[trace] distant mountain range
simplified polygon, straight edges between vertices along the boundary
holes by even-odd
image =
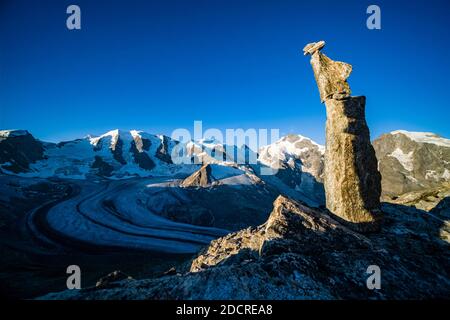
[[[132,177],[189,175],[199,169],[199,165],[173,163],[171,156],[173,149],[179,142],[163,135],[157,135],[135,130],[127,131],[113,130],[97,137],[88,136],[84,138],[57,143],[43,142],[34,138],[27,130],[2,130],[0,134],[0,169],[2,173],[22,176],[43,178],[54,177],[74,179],[94,179],[100,176],[115,179],[122,179]],[[318,199],[323,198],[323,178],[324,146],[318,144],[309,138],[299,135],[288,135],[269,145],[260,148],[257,155],[257,165],[236,164],[227,152],[226,146],[215,140],[192,141],[187,143],[184,156],[197,163],[234,167],[240,174],[257,175],[262,167],[276,169],[276,177],[289,188],[309,194],[314,194]],[[379,163],[379,169],[383,177],[382,182],[383,194],[387,197],[394,197],[405,193],[439,186],[450,181],[450,140],[431,133],[410,132],[400,130],[385,134],[373,141]],[[245,146],[241,146],[245,149],[243,154],[253,152]],[[240,148],[233,147],[235,152]],[[253,176],[250,181],[256,181]]]

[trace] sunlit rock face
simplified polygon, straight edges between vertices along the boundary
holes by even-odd
[[[211,166],[208,164],[204,164],[201,168],[185,179],[183,181],[181,184],[182,187],[205,187],[211,184],[212,180],[211,173]]]
[[[377,168],[377,161],[374,150],[371,144],[369,131],[365,118],[365,97],[350,97],[351,90],[346,80],[351,73],[352,67],[346,63],[333,61],[319,51],[325,46],[324,41],[307,45],[304,49],[305,54],[311,54],[311,63],[319,90],[322,103],[325,103],[327,112],[324,181],[327,208],[337,216],[350,223],[353,228],[359,231],[372,231],[378,228],[381,215],[379,210],[381,189],[381,176]]]
[[[383,177],[382,182],[382,199],[387,200],[394,199],[402,194],[434,188],[440,187],[446,184],[450,184],[450,140],[433,133],[425,132],[411,132],[402,130],[398,130],[383,135],[375,140],[373,143],[379,162],[379,169]]]

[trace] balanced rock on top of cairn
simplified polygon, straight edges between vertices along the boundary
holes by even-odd
[[[320,94],[321,102],[325,103],[327,115],[326,126],[326,142],[324,180],[327,209],[346,222],[356,230],[361,232],[374,231],[378,229],[381,216],[380,205],[381,183],[381,176],[377,168],[377,161],[374,149],[371,144],[369,130],[365,118],[365,96],[352,97],[350,87],[346,81],[352,70],[352,66],[348,63],[333,61],[319,51],[326,45],[324,41],[308,44],[303,50],[305,55],[311,55],[311,63]]]

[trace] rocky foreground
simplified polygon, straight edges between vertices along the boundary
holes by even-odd
[[[185,267],[170,272],[157,278],[142,280],[135,280],[121,277],[102,286],[49,294],[40,299],[399,299],[450,298],[450,226],[438,217],[410,207],[392,204],[383,204],[384,222],[380,232],[363,235],[349,229],[335,220],[328,212],[310,208],[296,201],[280,196],[275,200],[273,209],[267,222],[257,227],[251,227],[215,240],[192,261],[189,270]],[[381,270],[381,290],[368,290],[366,283],[369,276],[366,272],[369,265],[378,265]]]

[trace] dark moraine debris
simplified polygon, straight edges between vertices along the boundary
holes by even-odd
[[[3,163],[2,168],[15,173],[26,172],[30,170],[29,164],[45,158],[44,153],[44,148],[42,143],[34,138],[28,131],[22,130],[5,130],[0,132],[0,163]]]
[[[121,139],[119,138],[118,138],[116,143],[111,146],[111,151],[115,160],[119,162],[120,164],[125,165],[126,163],[125,159],[123,157],[123,153],[122,155],[123,149],[123,143]]]
[[[156,152],[156,154],[155,156],[162,161],[168,163],[168,164],[172,164],[173,163],[169,151],[169,139],[167,136],[163,135],[162,137],[162,141]]]

